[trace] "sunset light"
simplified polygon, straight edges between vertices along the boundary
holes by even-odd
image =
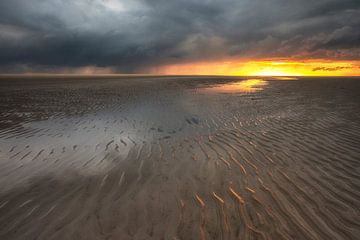
[[[135,240],[170,239],[174,240],[297,239],[335,240],[360,239],[360,0],[154,0],[0,0],[0,240],[67,240],[71,239],[106,240],[128,239]]]
[[[211,75],[224,75],[247,76],[356,76],[360,75],[360,61],[343,61],[315,60],[298,61],[280,60],[267,60],[259,61],[255,60],[253,61],[249,60],[245,61],[244,60],[236,61],[231,61],[190,63],[167,65],[153,70],[154,73],[163,74],[188,74]]]

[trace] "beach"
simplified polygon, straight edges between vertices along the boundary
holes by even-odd
[[[358,239],[360,235],[360,77],[234,77],[206,76],[123,76],[73,78],[69,76],[54,78],[46,77],[0,78],[0,240],[37,239],[174,239]]]

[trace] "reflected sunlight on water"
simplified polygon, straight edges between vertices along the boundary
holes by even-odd
[[[274,77],[273,80],[299,80],[299,78],[295,77]]]
[[[262,79],[246,79],[248,80],[244,80],[237,82],[233,83],[229,83],[217,85],[213,86],[215,87],[205,88],[206,92],[207,91],[222,93],[247,93],[259,91],[263,90],[263,87],[267,85],[267,81],[266,81]]]

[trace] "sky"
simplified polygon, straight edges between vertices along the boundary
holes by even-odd
[[[132,73],[183,74],[263,75],[360,75],[360,0],[354,0],[75,0],[0,0],[0,73]]]

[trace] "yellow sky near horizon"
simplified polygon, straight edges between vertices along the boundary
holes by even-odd
[[[199,62],[175,64],[161,66],[151,70],[151,73],[164,74],[180,74],[189,75],[193,74],[208,75],[222,75],[257,76],[360,76],[360,61],[340,61],[318,60],[295,61],[291,60],[275,60],[233,61],[209,62]]]

